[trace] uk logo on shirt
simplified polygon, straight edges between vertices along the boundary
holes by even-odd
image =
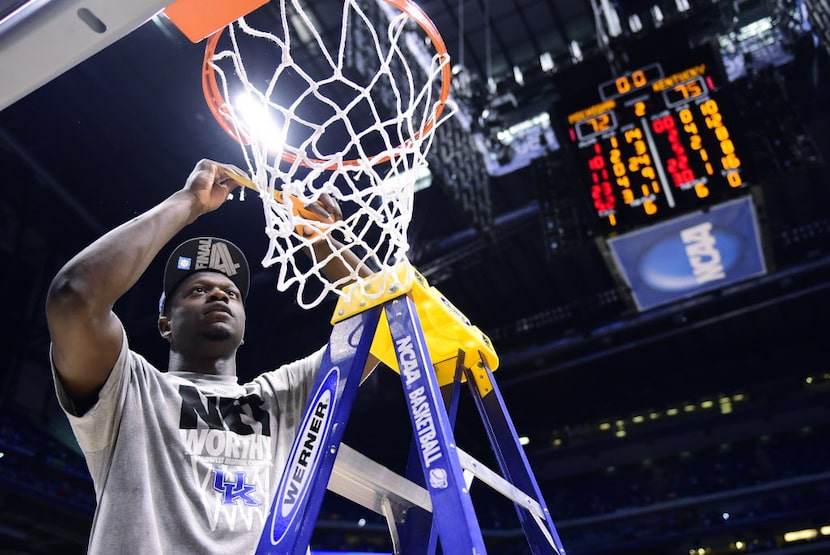
[[[245,481],[245,472],[230,472],[226,473],[218,469],[214,469],[214,478],[213,489],[223,495],[222,503],[228,505],[232,505],[237,503],[237,501],[249,506],[258,506],[261,504],[253,495],[256,491],[255,485]]]

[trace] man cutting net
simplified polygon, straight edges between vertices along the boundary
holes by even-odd
[[[241,169],[203,159],[195,166],[184,187],[153,208],[105,234],[69,261],[57,274],[50,287],[46,305],[57,394],[85,456],[95,487],[97,504],[89,546],[89,553],[254,553],[268,510],[322,357],[322,350],[240,385],[237,380],[236,354],[244,336],[249,278],[248,263],[240,250],[227,240],[211,237],[194,238],[176,247],[166,265],[158,328],[171,347],[167,372],[159,370],[131,349],[123,325],[112,309],[117,300],[133,286],[168,242],[197,218],[220,207],[237,186]],[[339,208],[330,198],[323,198],[309,209],[325,222],[341,218]],[[331,280],[351,272],[348,258],[336,258],[324,269]],[[328,241],[317,241],[312,248],[328,250]],[[371,357],[366,369],[375,367]]]

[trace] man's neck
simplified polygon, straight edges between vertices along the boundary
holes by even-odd
[[[169,356],[168,371],[173,372],[189,372],[209,375],[236,376],[236,365],[235,354],[228,357],[222,357],[218,358],[210,357],[200,357],[186,356],[178,352],[171,351]]]

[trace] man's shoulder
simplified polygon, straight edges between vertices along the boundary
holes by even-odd
[[[308,355],[285,364],[281,365],[275,369],[261,373],[252,380],[244,385],[247,388],[260,388],[265,384],[272,388],[281,389],[288,389],[299,382],[308,382],[313,381],[321,365],[325,348],[325,346]]]
[[[150,374],[154,376],[168,376],[167,372],[161,370],[143,355],[142,354],[131,349],[128,349],[126,355],[126,365],[134,371]]]

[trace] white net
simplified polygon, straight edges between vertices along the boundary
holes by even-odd
[[[425,37],[424,24],[408,0],[390,2],[404,11],[388,19],[376,5],[349,0],[337,2],[278,0],[230,25],[206,60],[206,76],[215,75],[213,110],[222,124],[243,145],[244,158],[263,204],[270,249],[262,262],[265,267],[279,264],[277,288],[282,292],[296,285],[298,303],[305,308],[314,307],[347,282],[356,281],[362,294],[372,297],[384,294],[375,281],[369,291],[359,273],[362,266],[389,276],[385,288],[402,285],[412,277],[388,271],[407,259],[407,231],[412,212],[415,181],[427,165],[425,156],[437,126],[451,115],[438,89],[448,78],[448,60],[443,44],[426,69],[407,56],[404,38],[416,32]],[[317,202],[325,194],[339,202],[344,219],[324,225],[297,208]],[[350,275],[331,283],[323,274],[323,268],[335,259],[348,264],[347,250],[360,261]],[[310,249],[314,241],[326,241],[330,249]],[[318,230],[306,238],[301,231],[306,224]]]

